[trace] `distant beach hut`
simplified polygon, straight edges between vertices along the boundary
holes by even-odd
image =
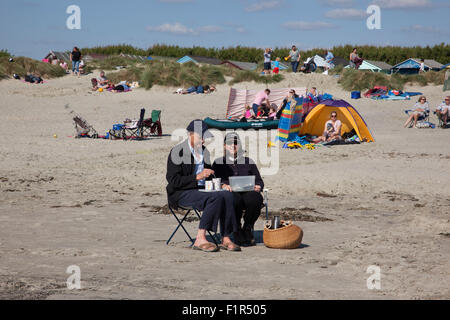
[[[67,62],[70,61],[70,53],[68,52],[64,52],[54,51],[50,50],[48,54],[45,56],[43,60],[47,60],[47,62],[50,58],[54,60],[54,59],[63,60]]]
[[[389,74],[391,71],[393,66],[384,62],[380,61],[364,60],[363,61],[361,65],[360,64],[359,70],[369,70],[373,72],[381,72]],[[350,68],[350,66],[348,66],[344,68]]]
[[[399,63],[392,67],[392,73],[409,74],[414,74],[419,73],[419,71],[421,63],[421,59],[415,58],[411,58]],[[435,71],[439,71],[443,66],[442,64],[434,60],[430,59],[424,59],[425,72],[431,70]]]
[[[257,64],[255,63],[247,62],[243,62],[231,60],[225,60],[220,63],[223,65],[224,65],[241,70],[245,70],[249,71],[256,70],[257,66]]]
[[[218,59],[214,58],[198,56],[194,56],[186,55],[178,60],[177,62],[181,64],[187,63],[188,62],[192,62],[196,64],[202,64],[219,65],[223,62],[222,61]]]

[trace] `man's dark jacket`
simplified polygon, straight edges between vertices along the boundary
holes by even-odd
[[[166,188],[168,197],[169,204],[174,208],[178,208],[178,201],[181,193],[187,190],[198,189],[198,181],[196,180],[195,163],[194,158],[190,150],[188,140],[185,141],[175,146],[170,152],[167,163],[167,172],[166,177],[168,184]],[[211,169],[210,156],[208,151],[203,145],[204,169]]]

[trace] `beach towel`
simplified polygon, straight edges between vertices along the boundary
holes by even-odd
[[[240,118],[244,112],[246,105],[252,105],[255,99],[257,93],[262,90],[251,90],[230,88],[229,100],[227,107],[226,117],[234,119]],[[271,94],[270,92],[269,99],[270,103],[274,103],[279,106],[289,93],[289,90],[293,89],[297,94],[301,95],[305,93],[306,88],[299,87],[297,88],[293,88],[271,89]]]

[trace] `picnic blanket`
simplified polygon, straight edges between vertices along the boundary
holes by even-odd
[[[230,88],[229,100],[228,102],[226,116],[228,118],[234,119],[241,118],[246,106],[247,105],[253,106],[252,105],[255,99],[257,93],[262,90],[251,90]],[[269,98],[270,104],[274,103],[278,106],[288,94],[291,89],[295,90],[296,94],[301,95],[305,93],[306,88],[302,87],[295,88],[270,89],[271,91]]]

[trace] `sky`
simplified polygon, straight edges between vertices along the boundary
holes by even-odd
[[[178,45],[184,47],[200,46],[209,47],[250,46],[255,47],[289,47],[294,44],[302,50],[317,48],[330,48],[336,45],[379,45],[424,46],[450,42],[450,2],[446,0],[286,0],[113,0],[106,1],[79,0],[1,0],[0,5],[0,49],[6,49],[14,55],[42,59],[50,50],[67,51],[76,46],[81,48],[117,44],[127,44],[146,49],[155,44]],[[381,29],[368,30],[366,22],[369,16],[366,12],[369,5],[378,5],[381,15]],[[68,30],[66,22],[71,14],[65,13],[70,5],[79,6],[81,14],[81,29]]]

